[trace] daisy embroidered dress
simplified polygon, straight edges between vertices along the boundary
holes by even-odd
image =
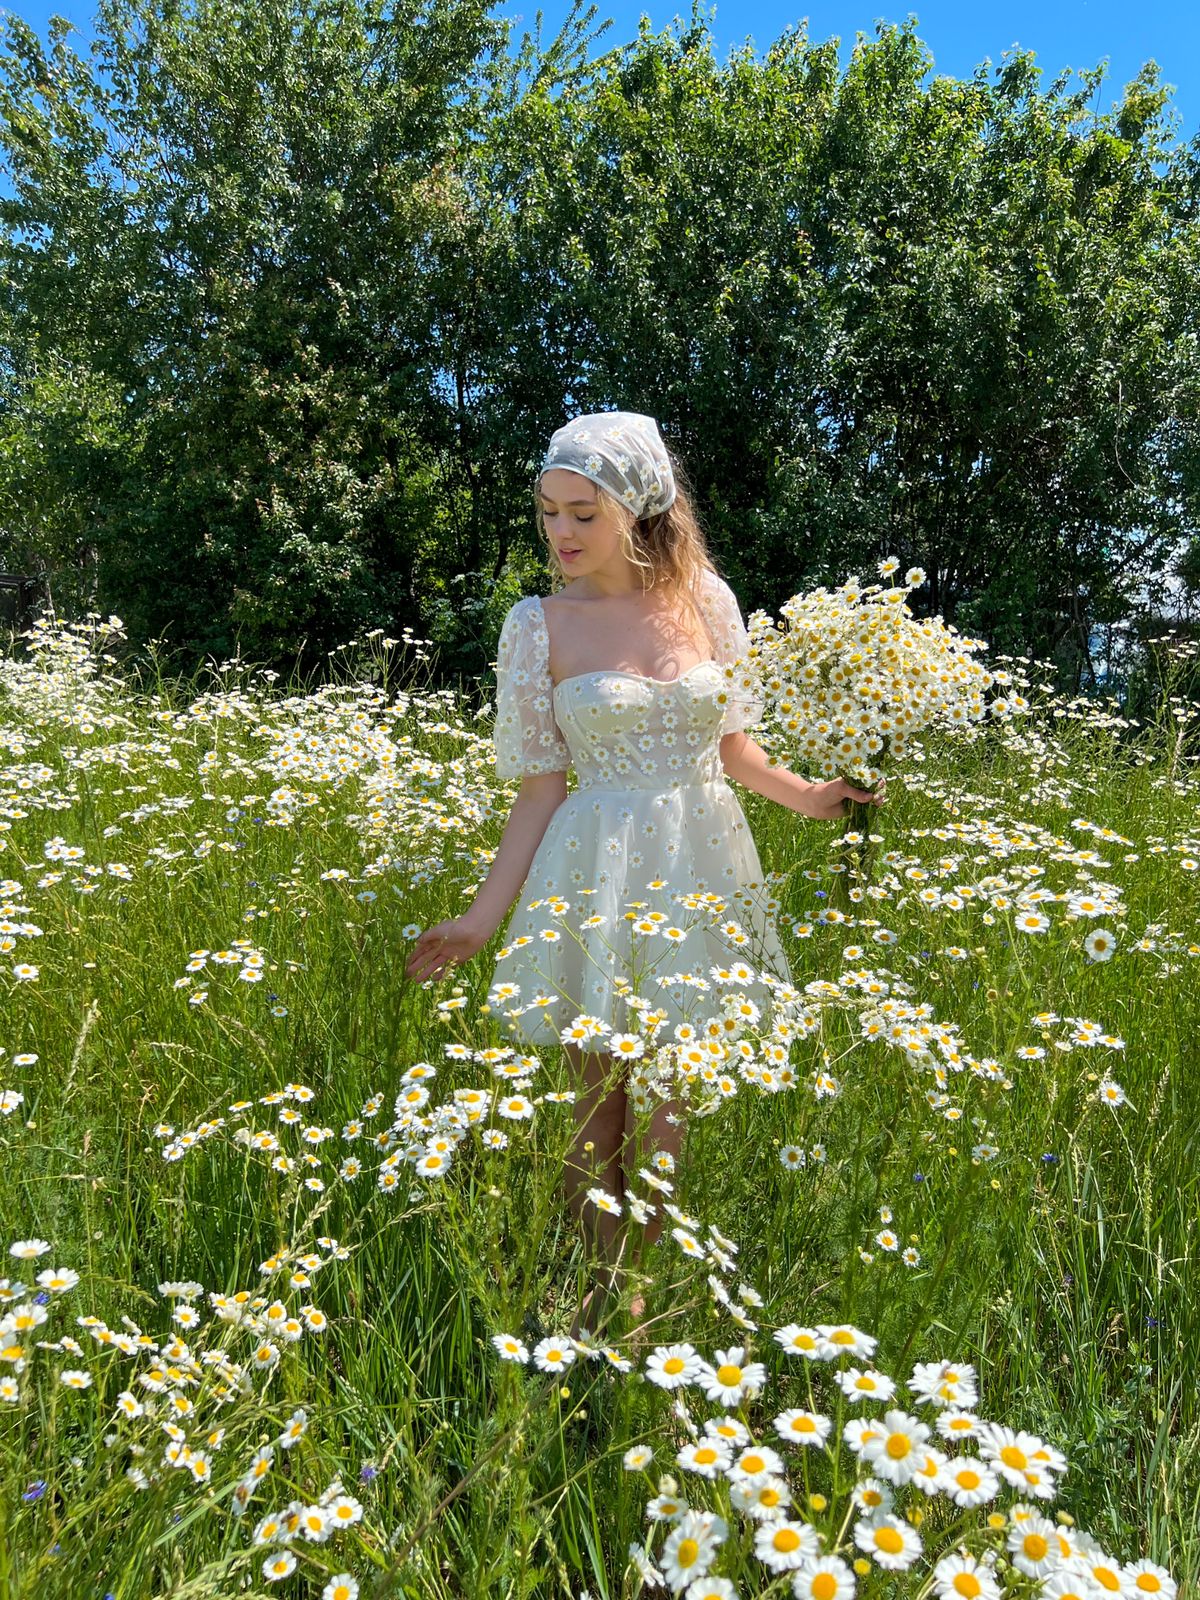
[[[516,1041],[553,1045],[581,1012],[616,1032],[638,1032],[638,1009],[667,1013],[658,1040],[671,1039],[675,1024],[718,1014],[721,993],[711,969],[767,970],[786,985],[792,977],[771,916],[760,860],[742,808],[724,776],[719,747],[723,734],[758,725],[763,711],[748,682],[726,669],[746,652],[749,641],[733,591],[715,573],[707,572],[698,598],[714,654],[675,679],[661,680],[621,670],[596,670],[551,682],[546,621],[540,597],[525,596],[508,611],[497,648],[496,774],[504,780],[574,768],[578,784],[554,812],[534,857],[495,962],[492,1003]],[[766,1013],[772,999],[770,985],[757,977],[735,984]],[[679,981],[680,974],[703,980],[703,987]]]

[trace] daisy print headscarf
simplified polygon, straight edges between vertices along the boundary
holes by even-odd
[[[666,510],[676,499],[676,484],[668,455],[655,418],[621,410],[579,416],[553,433],[538,475],[557,467],[574,471],[603,487],[639,518]]]

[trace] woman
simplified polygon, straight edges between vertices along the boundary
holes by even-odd
[[[619,1261],[617,1214],[589,1206],[587,1191],[598,1184],[618,1202],[642,1158],[622,1054],[641,1052],[639,1033],[666,1040],[690,1016],[682,973],[702,974],[728,966],[732,948],[711,917],[689,918],[678,911],[679,895],[708,894],[731,919],[741,951],[750,931],[761,976],[737,988],[769,1005],[771,979],[790,982],[787,962],[767,911],[759,857],[728,777],[804,815],[825,820],[845,815],[850,800],[882,800],[839,779],[815,785],[776,765],[745,731],[762,717],[749,680],[727,670],[749,646],[736,598],[713,566],[679,472],[652,417],[620,411],[580,416],[553,434],[537,483],[539,521],[561,586],[548,599],[526,596],[508,610],[497,653],[496,773],[522,782],[487,879],[467,912],[424,930],[405,970],[414,979],[437,977],[482,949],[520,896],[497,961],[496,980],[523,1002],[506,1010],[511,1030],[530,1044],[562,1042],[574,1070],[576,1135],[566,1174],[568,1206],[615,1271]],[[666,1101],[653,1107],[648,1138],[669,1171],[682,1139],[681,1107]],[[612,1274],[581,1303],[573,1332],[600,1325]],[[661,1209],[644,1228],[648,1244],[661,1232]],[[649,909],[656,898],[672,908],[666,920]],[[640,1296],[629,1308],[635,1321],[645,1312]],[[579,782],[568,795],[567,770],[573,766]],[[671,935],[669,947],[653,947],[658,932]],[[580,926],[563,927],[572,910]]]

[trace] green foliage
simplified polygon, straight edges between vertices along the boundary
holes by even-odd
[[[1101,69],[1044,85],[1032,54],[1013,52],[965,80],[933,75],[914,20],[861,37],[843,71],[834,43],[789,28],[760,58],[747,46],[719,64],[698,7],[689,22],[587,56],[595,8],[576,5],[556,40],[521,39],[479,0],[353,0],[333,14],[290,3],[223,0],[197,11],[103,0],[92,60],[80,60],[57,19],[46,43],[10,12],[0,62],[0,150],[16,194],[0,208],[0,562],[44,575],[57,602],[122,614],[135,641],[161,636],[187,660],[233,652],[310,669],[361,626],[411,627],[436,639],[450,678],[476,678],[488,662],[504,570],[538,570],[528,487],[546,438],[570,411],[621,406],[653,412],[688,470],[718,559],[751,609],[766,600],[761,573],[795,591],[891,551],[929,571],[928,606],[1006,649],[1053,656],[1072,688],[1088,668],[1092,628],[1136,611],[1143,585],[1196,530],[1200,401],[1198,147],[1182,143],[1155,66],[1144,67],[1109,114],[1089,109]]]

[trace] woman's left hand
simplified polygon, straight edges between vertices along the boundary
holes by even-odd
[[[818,820],[834,820],[845,817],[849,811],[851,800],[863,803],[883,804],[886,799],[886,780],[881,780],[878,791],[874,792],[857,788],[839,778],[830,781],[811,785],[805,796],[804,814]]]

